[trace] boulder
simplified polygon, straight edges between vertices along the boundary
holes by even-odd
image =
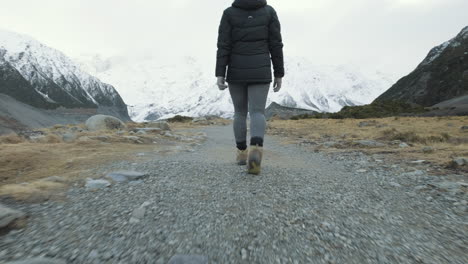
[[[62,135],[62,140],[67,143],[71,143],[74,142],[77,138],[76,134],[72,133],[66,133]]]
[[[90,117],[86,122],[86,126],[88,130],[92,131],[107,130],[114,130],[125,129],[126,125],[119,119],[112,116],[102,115],[97,115]]]
[[[25,214],[21,212],[7,207],[1,204],[0,205],[0,229],[7,227],[14,223],[16,221],[26,216],[25,215]]]
[[[460,128],[462,132],[468,132],[468,126],[463,126]]]
[[[158,128],[162,130],[169,131],[171,130],[168,122],[164,121],[158,121],[156,122],[152,122],[150,123],[153,129],[154,128]]]

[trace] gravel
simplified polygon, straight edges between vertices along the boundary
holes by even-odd
[[[148,176],[139,184],[117,183],[110,187],[92,192],[78,186],[68,191],[66,201],[46,202],[39,204],[8,204],[30,216],[27,228],[9,233],[0,239],[0,260],[10,261],[34,257],[62,258],[70,263],[166,263],[173,257],[191,255],[206,257],[210,263],[464,263],[468,263],[468,221],[466,208],[467,192],[442,192],[437,188],[431,188],[439,179],[422,171],[408,173],[406,168],[386,165],[358,152],[339,154],[314,153],[311,148],[280,144],[278,138],[267,137],[263,173],[259,176],[247,175],[246,168],[235,165],[231,127],[204,128],[209,140],[200,146],[194,146],[194,152],[155,155],[153,160],[136,164],[120,161],[109,167],[107,173],[120,168],[147,172]],[[100,168],[104,175],[106,168]]]

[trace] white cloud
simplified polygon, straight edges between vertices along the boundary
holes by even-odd
[[[217,29],[222,10],[231,4],[232,0],[173,0],[169,1],[155,0],[40,0],[0,0],[2,11],[0,18],[1,27],[14,31],[26,33],[73,56],[83,53],[100,53],[106,55],[112,55],[118,53],[147,53],[164,54],[166,58],[181,55],[190,55],[204,58],[207,64],[214,64]],[[430,48],[452,37],[464,26],[468,25],[468,1],[464,0],[299,0],[292,1],[277,0],[267,1],[277,9],[282,23],[286,55],[305,56],[317,63],[325,63],[337,64],[350,62],[376,68],[399,75],[407,73],[421,61]]]

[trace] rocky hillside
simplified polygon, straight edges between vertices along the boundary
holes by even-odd
[[[111,114],[127,120],[129,119],[127,107],[117,91],[111,86],[102,82],[96,78],[79,69],[75,63],[61,52],[46,46],[30,37],[6,31],[0,31],[0,93],[5,94],[23,103],[42,109],[56,109],[60,107],[71,109],[95,109],[99,112]]]
[[[465,27],[456,37],[432,49],[427,56],[415,70],[407,76],[401,79],[386,92],[376,99],[377,101],[392,100],[397,100],[429,107],[444,101],[463,96],[468,94],[468,27]]]

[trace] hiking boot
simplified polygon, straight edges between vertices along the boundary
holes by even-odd
[[[238,148],[237,152],[237,156],[236,161],[238,165],[246,165],[247,163],[248,153],[248,149],[244,150],[239,150]]]
[[[263,147],[257,146],[252,146],[249,153],[248,160],[248,173],[256,175],[260,174],[261,170],[261,163],[263,155]]]

